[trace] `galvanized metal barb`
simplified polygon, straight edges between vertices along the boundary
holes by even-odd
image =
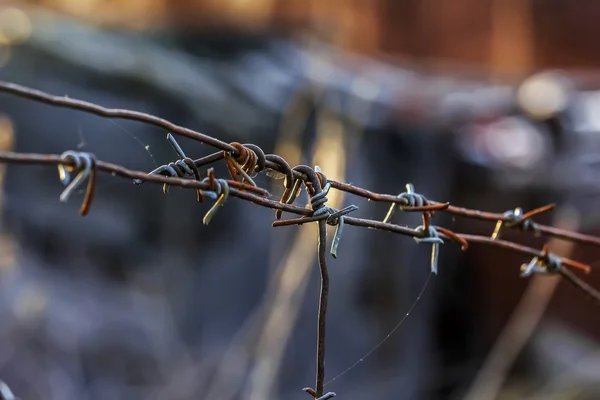
[[[548,247],[546,244],[543,249],[541,257],[536,256],[528,263],[521,265],[521,277],[527,277],[534,273],[549,275],[559,274],[562,267],[562,259],[550,252]]]
[[[323,188],[321,192],[311,197],[310,202],[313,209],[312,216],[301,218],[273,222],[272,226],[276,227],[294,225],[298,225],[310,222],[317,222],[323,220],[329,225],[336,226],[336,230],[332,242],[330,253],[332,257],[337,258],[337,253],[344,225],[344,216],[359,209],[354,205],[347,206],[339,210],[326,205],[327,198],[331,185],[318,166],[316,166],[315,170]],[[297,191],[291,190],[286,198],[281,200],[288,205],[297,195]],[[299,178],[296,182],[302,182]]]
[[[72,151],[66,151],[59,157],[63,160],[71,161],[73,165],[65,164],[58,164],[59,179],[66,187],[59,197],[61,202],[66,202],[74,191],[87,179],[88,183],[85,196],[80,211],[81,216],[85,216],[89,211],[95,190],[96,164],[96,160],[94,155],[89,153],[76,152]],[[70,175],[77,172],[77,174],[74,179]]]
[[[336,397],[336,393],[334,392],[329,392],[316,399],[317,400],[328,400],[333,398]]]
[[[192,176],[194,175],[194,171],[189,164],[184,161],[186,160],[190,160],[186,155],[171,133],[168,133],[166,137],[169,142],[175,151],[179,159],[173,162],[158,167],[148,174],[160,174],[168,176],[177,176],[181,177]],[[144,181],[140,179],[135,179],[133,184],[139,185],[143,183]],[[163,185],[163,192],[168,194],[168,185]]]
[[[176,177],[186,178],[190,177],[196,180],[200,181],[200,173],[196,164],[192,159],[188,158],[181,147],[173,136],[169,132],[166,137],[180,159],[161,166],[160,166],[148,174],[151,175],[157,175],[157,174]],[[197,200],[199,203],[203,202],[204,197],[203,192],[199,189],[197,189]],[[144,180],[140,179],[134,179],[133,183],[137,185],[143,184]],[[169,185],[165,183],[163,186],[163,193],[167,194],[169,189]]]
[[[0,400],[15,400],[15,397],[8,385],[4,382],[0,380]]]
[[[403,205],[392,204],[384,218],[383,223],[387,223],[392,219],[395,209],[398,207],[405,211],[423,211],[423,225],[416,228],[416,231],[424,233],[423,237],[415,237],[414,240],[418,243],[427,243],[432,244],[431,271],[437,275],[437,270],[439,250],[438,245],[444,243],[437,232],[436,228],[430,225],[430,220],[433,210],[440,209],[447,206],[443,204],[431,205],[426,197],[414,191],[414,186],[410,183],[406,183],[406,192],[399,193],[398,198],[404,199]]]
[[[500,237],[502,227],[516,228],[522,231],[532,232],[537,235],[540,233],[540,226],[531,220],[531,218],[551,210],[555,207],[555,204],[550,204],[536,209],[524,214],[522,208],[518,207],[513,210],[506,211],[503,215],[508,219],[506,220],[498,220],[491,238],[496,239]]]
[[[320,397],[317,398],[317,395],[314,389],[310,388],[304,388],[303,391],[304,391],[310,395],[317,400],[327,400],[337,396],[335,392],[329,392]]]
[[[415,237],[414,240],[418,243],[423,243],[432,244],[431,267],[431,272],[437,275],[438,267],[439,245],[444,243],[440,236],[435,227],[431,225],[427,227],[421,225],[416,228],[416,231],[423,232],[426,234],[423,238]]]
[[[330,252],[331,256],[337,259],[337,252],[344,225],[344,216],[358,209],[356,205],[351,205],[339,210],[330,207],[325,204],[327,201],[327,196],[331,187],[330,183],[325,175],[321,170],[319,166],[315,166],[315,171],[319,178],[321,185],[324,185],[321,192],[312,196],[310,201],[314,211],[313,216],[316,217],[324,216],[328,225],[336,226],[336,230],[334,235]]]
[[[230,189],[227,180],[221,179],[216,179],[214,173],[214,169],[210,168],[208,171],[208,177],[202,181],[209,183],[210,187],[210,191],[205,191],[204,194],[209,195],[217,199],[215,203],[208,211],[205,215],[203,219],[203,224],[208,225],[214,216],[219,207],[223,206],[225,202],[229,197]]]
[[[412,237],[419,243],[432,243],[431,271],[437,274],[439,246],[445,239],[460,243],[463,249],[473,244],[484,244],[518,252],[535,258],[522,266],[522,275],[527,276],[533,273],[558,274],[600,304],[600,292],[588,285],[573,273],[571,269],[578,269],[588,273],[591,267],[576,261],[551,254],[546,247],[541,251],[500,239],[500,230],[505,227],[586,244],[600,246],[600,238],[534,223],[531,218],[551,209],[553,204],[525,213],[520,208],[501,214],[462,208],[442,202],[432,201],[415,192],[411,184],[406,185],[406,192],[394,195],[376,193],[349,184],[328,179],[319,168],[302,165],[292,168],[284,158],[274,154],[266,154],[259,146],[252,144],[228,143],[151,115],[133,111],[105,108],[95,104],[49,94],[14,84],[0,81],[0,91],[57,106],[71,108],[110,118],[124,118],[158,126],[169,132],[167,139],[179,158],[148,173],[126,169],[122,166],[96,160],[92,154],[70,151],[57,155],[24,154],[0,151],[0,161],[27,164],[57,165],[61,181],[66,187],[60,197],[60,201],[66,201],[75,189],[87,179],[86,196],[80,211],[83,216],[88,212],[94,192],[96,170],[103,171],[141,183],[147,181],[163,185],[164,193],[171,186],[196,189],[199,202],[208,197],[216,201],[204,216],[203,223],[207,225],[229,197],[234,197],[276,210],[273,227],[318,222],[318,259],[321,276],[321,289],[319,301],[315,389],[304,389],[316,399],[325,400],[334,397],[335,392],[323,393],[325,373],[325,335],[329,282],[326,254],[326,226],[331,225],[337,226],[331,249],[331,254],[335,259],[343,227],[347,225],[377,229]],[[374,201],[391,203],[390,209],[382,222],[348,216],[359,208],[353,205],[338,210],[327,206],[327,195],[332,188]],[[437,210],[465,217],[497,222],[493,237],[457,233],[442,227],[432,225],[431,218]],[[268,199],[268,191],[257,186],[252,176],[262,171],[275,172],[283,177],[284,191],[280,201]],[[216,153],[194,160],[186,156],[172,134],[188,137],[219,149]],[[414,229],[389,223],[397,207],[404,211],[422,212],[424,224]],[[218,179],[212,167],[208,169],[206,178],[202,179],[198,169],[222,160],[226,161],[232,180]],[[310,208],[293,205],[304,185],[310,200]],[[283,210],[302,217],[294,219],[280,220]]]
[[[399,204],[392,203],[383,221],[385,223],[390,222],[397,207],[407,211],[424,211],[442,209],[445,205],[440,204],[434,205],[429,204],[428,200],[422,195],[414,192],[414,186],[410,183],[406,183],[406,192],[399,193],[398,198],[404,200],[403,203],[397,203]]]

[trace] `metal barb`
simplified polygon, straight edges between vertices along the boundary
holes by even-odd
[[[513,210],[506,211],[503,215],[511,219],[511,223],[519,223],[522,219],[523,212],[521,208],[518,207]],[[490,239],[495,240],[500,238],[501,228],[507,223],[502,220],[498,220]],[[510,226],[515,226],[514,224]]]
[[[187,157],[186,155],[174,137],[174,136],[169,133],[167,135],[167,139],[177,154],[180,159],[158,167],[147,174],[150,175],[159,175],[184,178],[190,177],[200,182],[200,173],[195,161]],[[201,189],[197,188],[197,202],[202,203],[205,195]],[[169,190],[169,184],[163,183],[163,194],[167,194]],[[145,182],[141,179],[134,179],[132,183],[139,185]]]
[[[314,211],[312,216],[317,217],[326,215],[326,222],[328,225],[337,226],[332,242],[330,254],[334,259],[337,259],[337,253],[344,225],[344,216],[358,209],[356,205],[351,205],[339,210],[330,207],[325,204],[327,201],[327,196],[331,188],[331,184],[322,172],[319,166],[315,166],[315,172],[320,175],[325,184],[321,191],[312,196],[310,200],[310,203]]]
[[[334,392],[329,392],[320,397],[317,398],[317,394],[315,390],[307,387],[302,390],[307,393],[317,400],[328,400],[334,397],[336,397],[336,393]]]
[[[80,215],[85,216],[89,211],[95,190],[96,170],[96,164],[95,155],[88,153],[77,152],[71,151],[66,151],[59,157],[65,161],[72,161],[75,165],[66,165],[62,163],[58,165],[59,178],[62,184],[67,186],[61,194],[59,198],[62,203],[66,202],[74,191],[87,179],[88,182],[85,195],[84,200],[80,209]],[[73,180],[71,174],[77,172],[77,174]]]
[[[521,271],[521,277],[526,277],[531,275],[535,272],[537,273],[541,273],[546,272],[544,268],[538,265],[539,261],[539,257],[535,257],[528,263],[526,263],[522,264],[520,269]]]
[[[213,193],[217,199],[213,206],[208,210],[203,219],[203,224],[208,225],[216,213],[219,207],[223,206],[225,202],[228,198],[230,190],[229,185],[227,181],[223,179],[214,179],[214,172],[211,167],[209,171],[209,177],[205,178],[202,182],[209,182],[212,184],[213,190],[204,192],[205,194]]]
[[[337,259],[337,253],[343,230],[344,224],[344,216],[354,211],[358,210],[358,206],[354,205],[350,205],[340,210],[329,208],[330,212],[329,216],[327,218],[327,223],[330,225],[337,225],[334,235],[330,252],[331,256],[335,259]]]
[[[522,208],[518,207],[513,210],[506,211],[503,215],[509,220],[498,220],[491,237],[494,240],[500,238],[501,229],[505,226],[511,228],[517,228],[523,231],[527,231],[532,232],[537,235],[540,233],[540,227],[538,224],[531,220],[531,218],[551,210],[555,207],[555,204],[548,204],[548,205],[537,208],[526,213],[523,212]]]
[[[159,174],[168,176],[179,177],[190,176],[194,175],[194,170],[189,164],[189,162],[185,162],[186,159],[190,161],[172,134],[168,133],[166,137],[179,158],[179,160],[160,166],[148,173],[148,175],[155,175]],[[141,179],[133,179],[133,184],[140,185],[145,182]],[[168,193],[169,186],[166,184],[163,185],[163,193]]]
[[[423,224],[415,229],[416,231],[425,232],[426,236],[422,238],[415,237],[414,240],[418,243],[425,243],[432,244],[431,268],[431,272],[437,275],[438,267],[439,245],[445,243],[439,236],[439,234],[435,228],[431,225],[426,229]]]
[[[62,183],[67,186],[60,196],[60,202],[66,202],[70,196],[86,178],[90,175],[92,167],[92,162],[90,156],[85,153],[80,153],[72,151],[66,151],[60,156],[64,160],[73,159],[76,166],[72,167],[66,166],[63,164],[58,165],[59,177]],[[71,172],[77,172],[75,179],[71,179]]]
[[[336,397],[336,393],[334,392],[329,392],[324,395],[314,400],[328,400],[333,398]]]
[[[0,400],[15,400],[15,397],[8,385],[4,382],[0,380]]]
[[[415,192],[414,187],[411,183],[407,183],[405,192],[400,193],[397,197],[403,199],[405,204],[403,205],[399,203],[392,203],[386,215],[383,220],[384,223],[388,223],[392,218],[396,209],[399,208],[404,211],[430,211],[443,209],[447,208],[449,204],[445,203],[441,204],[429,204],[429,201],[422,195]]]
[[[187,157],[182,149],[174,137],[171,133],[168,133],[166,138],[169,142],[180,159],[181,160],[185,159]]]
[[[298,179],[294,180],[292,185],[290,188],[286,188],[284,192],[280,201],[285,204],[292,204],[299,195],[301,191],[302,180]],[[276,219],[279,220],[282,215],[283,210],[276,210]]]
[[[229,168],[230,165],[230,173],[233,180],[237,180],[236,177],[235,172],[239,173],[243,178],[241,182],[245,181],[244,180],[253,186],[256,186],[256,183],[254,181],[242,167],[232,156],[231,154],[226,152],[224,156]]]
[[[546,275],[552,275],[559,274],[561,270],[562,266],[561,258],[549,252],[545,249],[543,257],[534,257],[529,263],[521,265],[521,277],[527,277],[535,273]]]

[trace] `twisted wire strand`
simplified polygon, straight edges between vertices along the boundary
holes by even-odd
[[[156,116],[141,112],[123,109],[106,108],[96,104],[64,96],[57,96],[38,90],[17,84],[0,80],[0,91],[9,94],[57,107],[74,109],[107,118],[132,120],[159,127],[174,134],[190,138],[219,149],[220,151],[194,161],[198,167],[213,163],[223,158],[223,151],[230,151],[233,156],[238,156],[238,150],[229,144],[218,139],[176,124]],[[393,195],[376,193],[366,189],[360,188],[348,183],[338,182],[331,180],[331,187],[358,196],[374,201],[408,205],[405,198]],[[582,244],[600,246],[600,237],[570,231],[540,224],[538,228],[541,234]],[[489,221],[510,221],[510,218],[501,213],[488,212],[449,205],[444,211],[458,216]],[[283,173],[289,172],[282,169],[282,165],[267,156],[265,167]],[[298,178],[305,179],[302,174],[295,172],[291,178]],[[448,204],[431,201],[432,204]],[[276,156],[286,164],[285,160]]]
[[[216,201],[210,209],[208,210],[203,219],[203,224],[208,225],[211,221],[219,207],[223,206],[228,198],[231,190],[228,181],[224,179],[215,179],[214,169],[208,169],[208,177],[203,179],[203,183],[209,183],[209,190],[204,192],[205,193],[216,199]]]
[[[221,141],[176,125],[170,122],[148,114],[126,110],[106,108],[79,100],[63,97],[50,95],[46,93],[14,84],[0,81],[0,92],[5,92],[56,106],[78,109],[83,111],[110,118],[125,118],[163,127],[179,135],[190,137],[238,155],[236,148]],[[228,181],[231,188],[230,194],[251,202],[276,209],[279,217],[283,211],[309,216],[311,211],[291,205],[298,192],[290,194],[287,200],[274,204],[269,200],[238,190],[243,189],[265,196],[268,192],[263,189]],[[172,184],[183,187],[192,187],[198,189],[208,189],[205,185],[198,185],[186,180],[164,176],[156,179],[162,175],[150,175],[136,171],[130,171],[114,164],[102,163],[100,169],[143,181],[151,181]],[[408,200],[403,196],[380,194],[345,183],[330,180],[331,187],[375,201],[409,205]],[[300,188],[298,179],[306,179],[306,175],[298,171],[293,171],[284,159],[276,155],[265,155],[265,167],[285,174],[284,186],[291,192],[290,185]],[[559,238],[583,244],[600,246],[600,238],[593,236],[542,225],[537,225],[539,232],[547,236]],[[9,152],[1,152],[0,157],[4,162],[55,164],[65,163],[54,156],[34,154],[21,154]],[[471,218],[494,221],[512,221],[506,215],[448,205],[444,211]],[[371,221],[367,223],[363,220],[346,216],[345,222],[359,226],[365,226],[413,236],[422,237],[420,233],[392,225],[388,226],[381,226],[379,221]],[[223,158],[223,151],[193,161],[197,167],[213,163]],[[464,240],[491,244],[486,239],[473,235],[460,234],[456,235]],[[511,242],[500,241],[502,247],[516,249]],[[571,264],[571,267],[588,271],[589,267]],[[274,226],[285,226],[285,221],[274,221]],[[448,204],[430,201],[433,204]],[[300,222],[311,222],[307,218]],[[276,225],[277,222],[284,222],[280,225]],[[519,247],[519,251],[526,250]],[[524,252],[531,255],[531,251]]]
[[[71,164],[58,164],[59,179],[66,187],[58,199],[62,202],[66,202],[74,191],[81,185],[83,181],[87,179],[88,183],[86,189],[85,196],[80,209],[80,215],[85,216],[89,212],[95,192],[96,180],[96,159],[94,155],[90,153],[67,151],[61,154],[60,159],[64,161],[69,161]],[[71,175],[72,173],[77,173],[74,180]]]
[[[542,251],[542,256],[536,256],[528,263],[521,265],[521,277],[527,277],[534,273],[550,275],[560,274],[562,267],[562,259],[549,251],[549,247],[545,245]]]
[[[505,227],[527,231],[581,243],[600,246],[600,238],[534,223],[530,217],[550,210],[551,205],[523,214],[521,209],[501,214],[463,208],[429,200],[414,192],[411,184],[406,191],[396,196],[377,193],[345,183],[329,180],[319,169],[301,165],[292,168],[281,156],[266,154],[258,146],[251,144],[227,143],[213,137],[179,126],[161,118],[136,111],[105,108],[95,104],[65,97],[55,96],[15,84],[0,81],[0,91],[59,107],[71,108],[109,118],[129,119],[158,126],[174,134],[188,137],[217,148],[219,152],[194,160],[188,158],[169,132],[168,138],[180,159],[164,165],[149,173],[129,170],[119,165],[98,161],[88,153],[66,152],[61,155],[26,154],[0,151],[0,161],[25,164],[53,164],[58,166],[61,180],[67,187],[61,195],[61,201],[66,201],[73,190],[87,178],[88,188],[81,213],[87,212],[93,194],[96,169],[141,182],[146,181],[162,184],[165,193],[170,185],[197,189],[199,201],[207,196],[216,200],[203,219],[203,224],[208,224],[225,201],[231,196],[277,210],[273,226],[283,226],[318,221],[319,233],[318,257],[321,274],[321,289],[318,318],[316,385],[309,393],[316,399],[330,398],[332,393],[323,394],[325,345],[325,324],[329,284],[325,249],[327,225],[337,225],[332,251],[337,257],[337,245],[344,224],[383,230],[412,237],[419,243],[430,243],[433,247],[431,270],[437,274],[437,247],[446,239],[461,243],[464,250],[471,243],[488,244],[535,257],[521,268],[525,276],[532,273],[558,274],[594,300],[596,304],[600,303],[600,293],[577,277],[570,268],[579,269],[589,274],[590,267],[570,259],[553,255],[545,248],[541,251],[499,238],[500,228]],[[391,207],[383,221],[378,221],[351,217],[347,215],[358,208],[352,205],[338,211],[326,205],[328,191],[333,188],[374,201],[391,203]],[[431,218],[436,210],[466,217],[497,222],[495,233],[490,237],[458,233],[431,224]],[[284,192],[279,202],[269,199],[267,190],[257,187],[250,175],[265,170],[273,170],[284,175]],[[423,213],[423,224],[414,229],[389,223],[396,206],[405,211],[419,211]],[[217,179],[212,168],[207,169],[208,176],[200,181],[200,168],[223,159],[227,163],[232,180]],[[301,190],[303,184],[310,198],[310,208],[293,205]],[[293,220],[280,220],[283,211],[304,216]],[[71,173],[78,173],[72,180]]]
[[[325,257],[326,219],[332,216],[340,216],[335,213],[328,214],[323,212],[315,217],[315,211],[324,208],[326,195],[319,195],[323,190],[317,173],[308,166],[300,166],[295,168],[310,177],[310,181],[304,182],[309,194],[314,200],[310,209],[267,199],[268,192],[243,183],[215,178],[213,169],[209,170],[209,176],[201,181],[158,175],[149,175],[140,171],[132,171],[118,165],[97,161],[96,168],[128,179],[142,179],[156,183],[199,189],[209,196],[218,200],[205,217],[204,223],[208,223],[216,211],[230,195],[259,205],[306,216],[302,220],[319,220],[319,262],[322,278],[321,295],[319,305],[319,332],[317,358],[317,392],[321,397],[324,380],[324,348],[326,307],[329,287],[327,268]],[[439,237],[467,243],[484,243],[536,257],[547,259],[547,252],[537,250],[515,243],[500,239],[494,239],[484,236],[454,233],[448,236],[448,231],[438,233]],[[75,157],[63,157],[55,155],[26,154],[10,152],[0,152],[0,161],[27,164],[63,165],[75,168],[82,163]],[[426,232],[422,229],[414,229],[377,221],[344,216],[345,224],[383,230],[425,240],[431,231]],[[598,305],[600,301],[600,293],[585,283],[564,266],[580,269],[589,273],[590,267],[568,258],[558,258],[562,267],[558,270],[566,280],[582,291]],[[257,190],[260,194],[250,193],[250,190]]]

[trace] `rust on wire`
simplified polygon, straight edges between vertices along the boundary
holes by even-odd
[[[280,156],[266,153],[256,144],[227,143],[213,137],[179,126],[161,118],[135,111],[105,108],[88,102],[52,95],[15,84],[0,81],[0,91],[56,106],[71,108],[109,118],[129,119],[161,127],[170,133],[166,137],[179,158],[148,173],[130,170],[122,166],[97,160],[92,154],[70,151],[57,155],[29,154],[0,151],[0,161],[21,164],[57,165],[61,181],[66,187],[60,197],[60,201],[66,201],[74,190],[87,180],[87,189],[80,212],[83,216],[89,211],[95,189],[96,171],[104,171],[123,178],[133,179],[135,183],[150,182],[163,185],[165,194],[170,186],[195,189],[197,193],[197,201],[202,202],[206,196],[216,201],[202,220],[207,225],[229,197],[234,197],[276,210],[275,220],[271,226],[277,227],[318,222],[318,261],[321,277],[321,285],[318,313],[315,387],[303,389],[317,400],[329,399],[335,396],[334,392],[323,393],[325,378],[325,341],[329,278],[326,253],[327,225],[337,226],[330,253],[335,259],[344,224],[381,230],[412,237],[419,243],[432,243],[431,271],[437,273],[438,246],[446,239],[459,243],[464,251],[469,245],[478,244],[494,246],[532,257],[531,262],[523,264],[521,271],[524,277],[532,273],[558,274],[600,305],[600,293],[575,275],[572,269],[577,269],[589,274],[590,267],[574,260],[553,255],[545,245],[541,251],[500,238],[500,230],[505,227],[586,244],[600,246],[600,238],[535,223],[532,218],[552,209],[552,204],[524,213],[520,208],[500,214],[457,207],[445,202],[432,201],[415,192],[411,184],[406,185],[406,191],[398,195],[380,194],[346,183],[329,180],[319,168],[300,165],[293,168]],[[390,208],[383,221],[358,218],[347,215],[359,208],[353,205],[337,210],[326,205],[328,193],[332,188],[374,201],[390,203]],[[431,223],[433,215],[437,210],[464,217],[497,222],[492,237],[458,233]],[[195,160],[186,156],[172,134],[188,137],[214,147],[220,151]],[[268,191],[257,186],[252,177],[263,170],[269,175],[278,174],[283,180],[284,191],[280,201],[270,200]],[[396,208],[406,212],[422,212],[422,225],[414,229],[390,223]],[[208,167],[206,178],[202,179],[200,169],[224,159],[232,180],[216,178],[213,167]],[[310,201],[310,208],[293,205],[304,185]],[[301,217],[280,221],[284,211]]]
[[[460,249],[464,251],[468,249],[469,244],[467,240],[465,238],[449,229],[442,227],[438,226],[434,226],[438,231],[452,240],[462,245]]]
[[[326,255],[327,225],[325,219],[318,220],[318,261],[321,278],[321,285],[318,309],[317,332],[316,370],[315,387],[315,397],[322,397],[323,391],[325,380],[325,351],[326,321],[329,287],[329,278]],[[320,210],[326,209],[327,198],[322,194],[322,186],[318,175],[311,167],[304,165],[300,165],[291,169],[306,175],[308,179],[304,183],[310,198],[311,206],[313,214],[321,214]]]
[[[236,181],[244,182],[244,180],[252,186],[256,186],[256,184],[246,171],[252,171],[256,165],[257,161],[257,156],[254,151],[248,149],[239,143],[234,142],[230,144],[239,151],[238,157],[234,157],[230,152],[224,151],[224,156],[227,167],[233,180]]]
[[[240,182],[217,179],[212,168],[208,172],[208,176],[202,181],[129,170],[121,166],[100,161],[95,161],[96,169],[130,179],[140,179],[155,183],[191,188],[203,191],[204,195],[210,194],[218,199],[203,221],[208,224],[218,207],[222,205],[229,195],[266,207],[305,216],[297,220],[287,221],[274,221],[274,226],[312,222],[319,222],[319,244],[318,257],[321,274],[321,289],[318,324],[316,393],[322,396],[322,386],[324,382],[325,328],[329,282],[326,258],[326,233],[325,226],[331,216],[341,217],[340,213],[349,211],[329,209],[326,205],[326,194],[321,186],[321,180],[326,181],[326,186],[333,187],[331,181],[327,181],[322,173],[318,173],[308,166],[296,166],[293,171],[311,179],[304,183],[311,199],[311,209],[268,199],[265,190]],[[515,243],[500,239],[494,239],[484,236],[456,233],[443,228],[430,225],[430,229],[439,230],[439,234],[433,238],[444,238],[460,242],[463,248],[470,243],[487,244],[518,252],[527,255],[541,258],[548,257],[547,251],[540,251]],[[63,157],[56,155],[28,154],[0,151],[0,161],[25,164],[63,165],[74,171],[82,165],[82,161],[77,161],[77,157]],[[423,226],[415,229],[378,221],[344,216],[344,223],[350,225],[383,230],[408,236],[421,240],[431,238],[431,232],[426,232]],[[600,299],[600,293],[590,286],[585,284],[564,266],[559,273],[591,298]],[[591,270],[589,266],[567,258],[559,258],[562,265],[581,270],[587,273]],[[356,206],[349,206],[351,211],[355,210]],[[300,178],[295,182],[303,182]]]
[[[162,128],[174,134],[190,138],[217,148],[221,151],[194,161],[198,167],[218,161],[223,158],[223,151],[228,151],[235,157],[239,156],[239,150],[228,143],[185,127],[177,125],[167,120],[145,113],[131,110],[106,108],[96,104],[66,97],[53,95],[34,89],[13,83],[0,81],[0,91],[21,97],[55,106],[74,109],[108,118],[133,120]],[[405,199],[394,195],[377,193],[346,183],[330,180],[332,188],[352,194],[374,201],[408,205]],[[544,225],[537,225],[540,234],[583,244],[600,246],[600,237],[593,236]],[[454,215],[470,218],[491,221],[505,221],[510,222],[511,218],[503,214],[470,209],[444,204],[444,211]],[[266,168],[285,174],[289,173],[289,166],[283,158],[275,155],[266,155]],[[288,184],[292,184],[294,178],[306,180],[306,176],[296,171],[288,176]],[[441,204],[438,202],[430,201],[431,204]]]

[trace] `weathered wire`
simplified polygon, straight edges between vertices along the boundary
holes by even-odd
[[[253,144],[226,143],[220,140],[180,126],[155,116],[134,111],[105,108],[95,104],[65,97],[56,96],[14,84],[0,81],[0,91],[57,106],[77,109],[104,117],[134,120],[161,127],[174,134],[188,137],[217,148],[219,152],[194,160],[188,158],[169,132],[167,138],[180,158],[149,173],[130,170],[122,166],[99,161],[91,154],[71,151],[58,155],[30,154],[0,151],[0,161],[12,163],[58,165],[61,180],[67,187],[61,196],[61,201],[66,201],[74,189],[87,179],[88,185],[81,213],[87,213],[94,191],[96,170],[131,179],[138,184],[145,181],[162,184],[165,194],[170,185],[195,189],[201,202],[206,195],[216,200],[203,219],[204,224],[208,224],[229,196],[277,210],[273,226],[297,225],[317,221],[319,234],[318,257],[321,274],[321,289],[319,301],[315,389],[304,389],[317,400],[330,399],[335,393],[323,394],[324,374],[326,316],[329,286],[326,255],[326,228],[327,224],[337,226],[330,252],[335,258],[344,224],[383,230],[412,237],[419,243],[433,243],[431,271],[437,273],[438,246],[446,239],[460,243],[464,251],[472,243],[488,244],[534,257],[529,263],[522,266],[523,277],[532,273],[559,274],[600,305],[600,293],[577,277],[569,268],[590,272],[590,266],[551,254],[546,247],[541,251],[498,238],[502,227],[518,229],[581,243],[600,246],[600,238],[534,223],[530,218],[551,209],[553,204],[525,213],[520,209],[502,214],[467,209],[429,200],[414,191],[411,184],[407,185],[407,191],[396,196],[376,193],[345,183],[329,180],[320,169],[302,165],[292,168],[281,156],[265,153],[261,148]],[[358,208],[353,205],[337,210],[326,205],[328,193],[332,188],[372,200],[392,204],[383,222],[347,216]],[[457,233],[430,223],[434,211],[441,211],[466,217],[497,222],[493,237]],[[285,189],[280,201],[270,200],[268,191],[257,186],[251,176],[263,170],[272,170],[283,174]],[[418,211],[423,213],[423,224],[415,229],[389,223],[396,207],[404,211]],[[200,179],[199,168],[224,160],[230,171],[231,180],[216,178],[212,167],[207,172],[207,178]],[[310,208],[293,205],[303,186],[306,190],[310,200]],[[296,219],[280,220],[283,211],[302,216]],[[71,174],[77,175],[71,180]]]
[[[164,119],[145,113],[131,110],[106,108],[96,104],[63,96],[57,96],[24,86],[0,80],[0,91],[21,97],[59,107],[75,109],[85,112],[108,118],[132,120],[163,128],[170,133],[190,138],[217,148],[221,151],[193,161],[199,167],[210,164],[223,159],[223,151],[229,151],[235,157],[239,156],[238,150],[230,144],[215,138],[176,124]],[[405,198],[387,194],[380,194],[346,183],[330,180],[332,188],[365,198],[374,201],[399,204],[405,206],[409,205]],[[546,236],[573,241],[582,244],[600,246],[600,237],[570,231],[541,224],[537,226],[540,233]],[[510,222],[511,218],[503,214],[470,209],[449,205],[443,211],[459,216],[490,221],[503,221]],[[286,174],[281,163],[275,161],[276,158],[285,161],[278,155],[266,156],[266,167],[277,171]],[[291,173],[291,185],[296,178],[305,179],[307,177],[296,171]],[[448,204],[433,201],[429,201],[433,204]]]
[[[96,174],[95,170],[96,164],[96,160],[94,155],[90,153],[77,152],[71,151],[66,151],[60,157],[64,160],[69,160],[73,164],[58,164],[58,169],[60,181],[67,187],[61,194],[59,198],[61,202],[66,202],[74,191],[87,179],[88,181],[85,197],[80,210],[80,215],[85,216],[89,211],[95,190],[95,178]],[[76,173],[75,179],[70,175]]]

